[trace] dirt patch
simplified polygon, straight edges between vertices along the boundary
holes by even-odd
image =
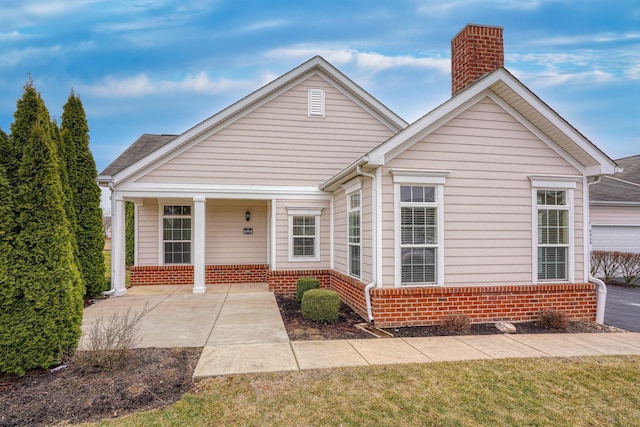
[[[81,361],[82,352],[65,362],[66,367],[52,370],[32,370],[23,377],[0,375],[0,426],[32,426],[86,422],[122,416],[131,413],[166,406],[179,400],[193,385],[192,377],[201,349],[197,348],[146,348],[132,350],[131,356],[121,365],[111,370],[102,370],[91,367]]]

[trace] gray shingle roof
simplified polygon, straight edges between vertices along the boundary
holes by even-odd
[[[119,156],[98,175],[103,176],[112,176],[123,170],[142,158],[165,145],[174,139],[178,135],[168,135],[164,134],[160,135],[154,134],[143,134]]]
[[[604,176],[600,182],[591,186],[590,191],[591,200],[597,202],[636,202],[640,203],[640,155],[628,157],[616,160],[614,161],[625,170],[612,176]]]

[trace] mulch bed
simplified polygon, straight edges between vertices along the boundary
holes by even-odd
[[[82,352],[64,362],[67,367],[56,370],[32,370],[23,377],[0,375],[0,426],[35,426],[89,422],[167,406],[177,401],[194,386],[192,376],[201,352],[200,348],[146,348],[133,350],[127,361],[112,369],[97,369],[83,362]],[[373,334],[357,327],[365,321],[346,305],[341,304],[339,320],[334,324],[320,324],[303,319],[295,295],[277,295],[276,299],[290,340],[375,339]],[[391,328],[385,330],[397,337],[451,335],[438,326]],[[566,332],[608,332],[621,330],[587,322],[571,322]],[[515,324],[519,333],[559,333],[542,328],[533,322]],[[491,324],[473,324],[467,334],[497,334],[502,333]]]
[[[140,411],[167,406],[179,400],[193,385],[192,376],[202,348],[146,348],[133,349],[124,363],[112,369],[97,369],[84,362],[81,357],[74,357],[64,363],[67,367],[56,370],[32,370],[22,377],[0,375],[0,426],[33,426],[87,422],[116,417]]]

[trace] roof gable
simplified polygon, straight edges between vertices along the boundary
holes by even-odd
[[[458,114],[484,97],[489,96],[533,132],[546,141],[568,161],[575,165],[587,175],[613,174],[617,165],[614,162],[572,126],[505,69],[502,68],[482,78],[421,118],[370,152],[365,158],[370,165],[382,165]]]
[[[144,135],[103,171],[97,179],[102,182],[112,181],[117,183],[139,174],[159,161],[166,159],[188,144],[206,137],[216,132],[256,108],[283,93],[303,80],[313,73],[319,74],[330,81],[351,98],[359,105],[395,133],[409,125],[405,121],[330,64],[320,56],[316,56],[261,88],[174,138],[169,141],[159,140],[152,142]]]

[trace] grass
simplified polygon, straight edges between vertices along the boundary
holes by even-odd
[[[588,426],[611,425],[628,426],[640,424],[640,357],[623,356],[544,359],[515,359],[410,365],[379,366],[218,377],[199,382],[194,390],[174,405],[163,410],[136,414],[103,424],[121,426],[176,425],[199,426],[292,426],[380,426],[384,425],[405,426],[544,426],[549,425]]]

